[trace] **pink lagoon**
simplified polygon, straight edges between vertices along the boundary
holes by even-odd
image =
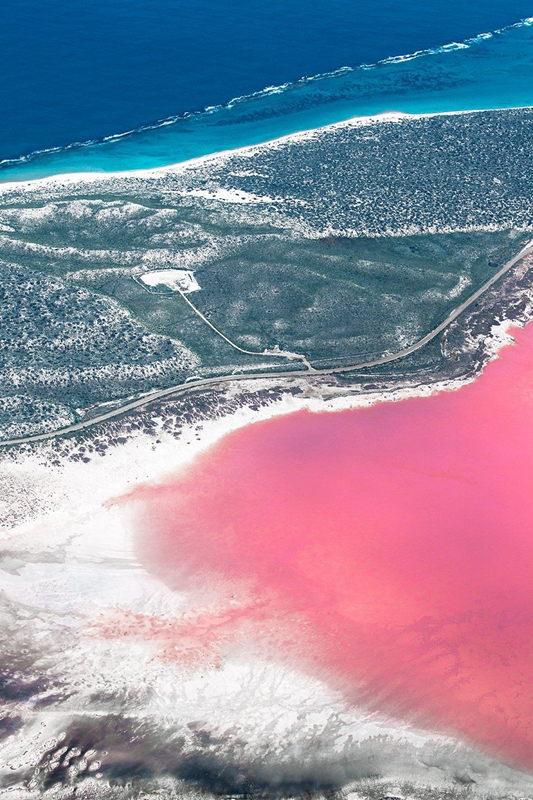
[[[198,457],[187,470],[162,485],[141,487],[128,497],[139,515],[139,553],[146,567],[175,590],[209,585],[218,599],[178,628],[165,629],[164,657],[197,650],[197,657],[217,661],[227,647],[263,647],[272,659],[296,659],[300,668],[327,681],[357,705],[460,738],[524,769],[533,767],[533,327],[515,331],[516,344],[507,346],[476,381],[456,391],[336,413],[299,412],[248,426],[229,435]],[[162,634],[153,620],[145,635]]]

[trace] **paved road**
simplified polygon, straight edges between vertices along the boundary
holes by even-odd
[[[178,396],[205,388],[240,381],[247,381],[258,379],[300,378],[304,376],[309,379],[322,376],[348,372],[391,362],[407,356],[423,347],[437,336],[505,274],[511,270],[520,260],[533,251],[533,238],[477,290],[458,306],[437,326],[413,344],[392,354],[385,355],[374,359],[347,366],[311,370],[293,370],[237,374],[193,380],[171,387],[154,391],[97,416],[50,432],[9,439],[0,441],[0,446],[11,446],[54,438],[81,430],[147,405],[159,399],[171,396]]]

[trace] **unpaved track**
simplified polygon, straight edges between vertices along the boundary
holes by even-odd
[[[348,372],[391,362],[403,358],[420,349],[436,337],[504,275],[528,254],[533,251],[533,238],[477,290],[458,306],[437,326],[413,344],[392,354],[384,355],[375,359],[346,366],[323,369],[288,370],[284,371],[230,374],[231,375],[192,380],[172,387],[154,391],[97,416],[50,432],[8,439],[0,441],[0,446],[12,446],[51,439],[85,429],[149,404],[159,399],[171,396],[178,396],[204,388],[231,383],[238,381],[263,380],[276,380],[280,378],[300,378],[304,376],[309,379],[322,376]]]

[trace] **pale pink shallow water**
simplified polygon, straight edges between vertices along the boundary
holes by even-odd
[[[528,770],[533,768],[533,325],[516,332],[517,345],[507,347],[476,382],[455,392],[332,414],[303,412],[248,426],[228,436],[198,458],[186,473],[162,486],[140,488],[133,494],[141,513],[140,553],[148,568],[176,587],[219,576],[221,585],[238,586],[245,580],[252,602],[228,613],[249,619],[246,635],[264,636],[273,657],[286,657],[289,638],[300,667],[340,687],[349,699],[441,731],[454,733]],[[186,649],[197,639],[199,648],[210,648],[219,634],[228,642],[228,627],[218,611],[213,622],[197,619],[179,633],[171,646],[178,652],[181,635]]]

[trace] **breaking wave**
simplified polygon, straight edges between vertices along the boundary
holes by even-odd
[[[533,102],[530,90],[519,85],[514,98],[510,93],[508,80],[503,81],[501,94],[498,79],[498,58],[506,72],[512,60],[521,50],[521,37],[533,24],[533,16],[491,32],[482,33],[462,41],[386,58],[371,64],[344,66],[334,71],[302,77],[296,81],[264,88],[256,92],[231,99],[228,103],[210,106],[198,111],[188,111],[130,130],[84,141],[77,141],[65,146],[43,149],[0,161],[0,174],[4,180],[33,178],[68,171],[133,169],[160,166],[232,147],[256,143],[307,128],[389,110],[394,102],[408,112],[447,111],[529,105]],[[450,55],[491,46],[491,86],[477,63],[451,64]],[[437,74],[425,61],[430,56],[445,56],[452,74],[445,100],[439,97],[440,87]],[[426,96],[422,99],[416,97],[417,85],[421,80],[427,95],[428,88],[434,102]],[[411,62],[424,60],[424,68],[417,64],[416,80],[411,72],[405,73]],[[524,86],[529,87],[533,82],[523,68],[522,75]],[[453,93],[457,82],[472,89]],[[179,133],[179,141],[167,134]],[[129,143],[133,140],[137,144],[134,150]],[[475,103],[478,96],[484,104]],[[379,73],[379,85],[374,73]]]

